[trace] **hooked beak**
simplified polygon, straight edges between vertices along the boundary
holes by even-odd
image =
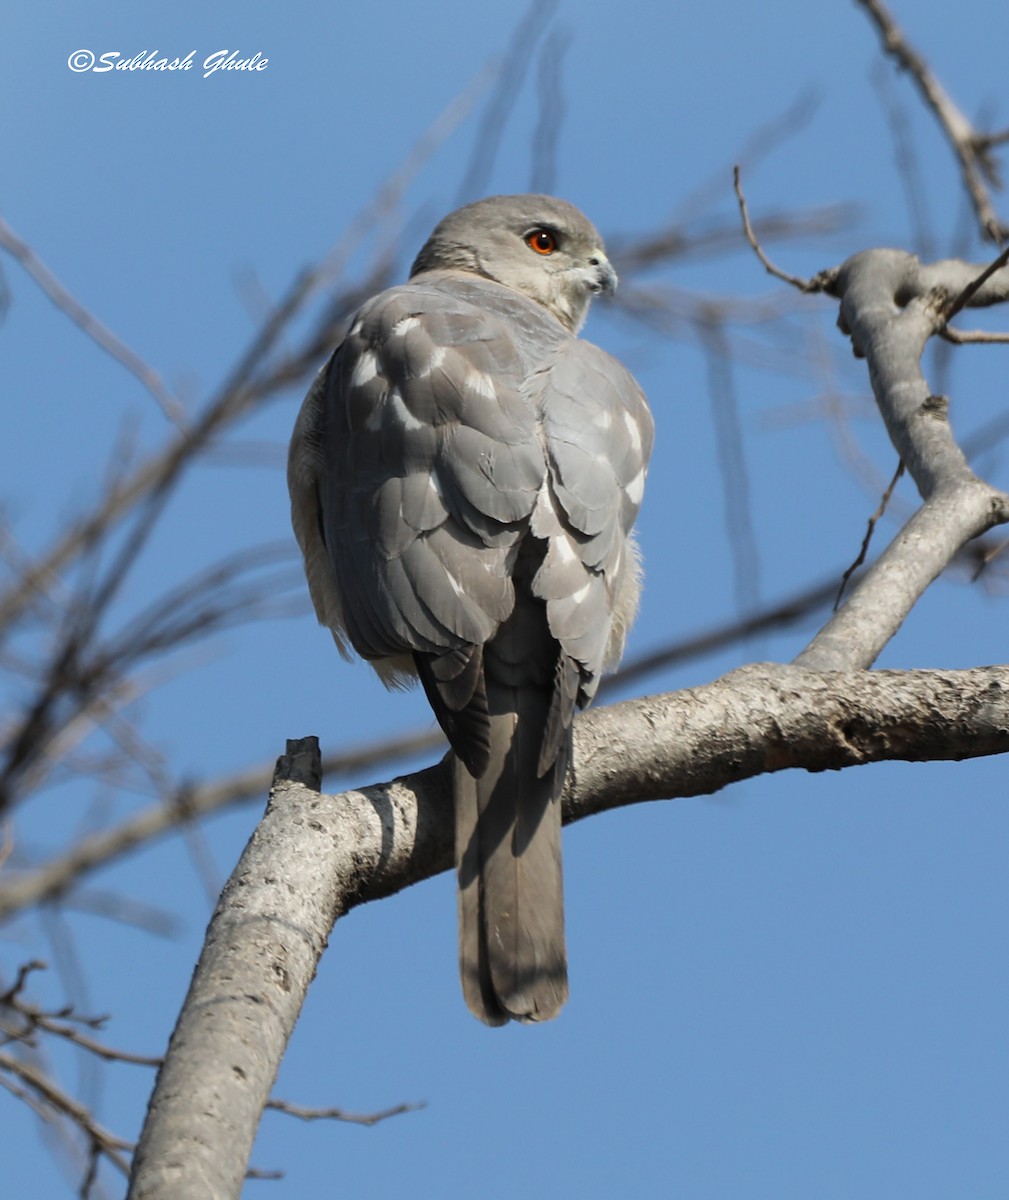
[[[591,272],[590,290],[595,294],[601,294],[612,295],[616,290],[618,283],[618,277],[614,269],[605,255],[602,251],[596,250],[589,260]]]

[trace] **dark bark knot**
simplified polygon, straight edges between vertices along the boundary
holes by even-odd
[[[881,756],[892,740],[889,733],[861,715],[854,715],[839,725],[839,732],[843,743],[851,753],[854,761],[872,761]]]

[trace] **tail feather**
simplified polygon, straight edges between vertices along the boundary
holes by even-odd
[[[455,772],[457,861],[459,878],[460,962],[464,995],[472,1012],[490,1025],[510,1020],[541,1021],[555,1016],[567,998],[561,855],[561,800],[570,743],[569,732],[552,765],[540,775],[541,748],[551,706],[549,689],[489,685],[489,753],[486,771],[476,779],[457,758]]]

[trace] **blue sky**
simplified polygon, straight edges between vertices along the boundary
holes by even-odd
[[[670,801],[607,814],[564,835],[572,1002],[548,1027],[487,1030],[468,1017],[458,990],[452,881],[447,875],[354,913],[337,927],[282,1068],[277,1093],[299,1104],[367,1110],[423,1099],[427,1107],[370,1129],[265,1116],[253,1165],[287,1172],[281,1182],[248,1184],[247,1194],[465,1197],[675,1195],[698,1200],[998,1196],[1009,1169],[1006,927],[1009,838],[1002,763],[981,761],[754,779],[709,799]],[[513,4],[257,5],[181,3],[163,11],[99,0],[91,5],[44,3],[8,13],[1,55],[0,214],[73,293],[197,408],[227,374],[255,329],[244,280],[276,300],[299,269],[325,255],[441,112],[505,49],[518,16]],[[698,221],[732,216],[731,167],[755,132],[808,93],[818,102],[806,124],[745,173],[752,214],[848,202],[858,217],[840,232],[771,249],[789,271],[809,274],[869,245],[916,246],[880,96],[878,38],[854,3],[669,4],[639,0],[564,0],[552,26],[568,32],[556,190],[583,208],[612,243],[688,212]],[[754,322],[733,371],[760,574],[750,585],[767,601],[837,574],[853,557],[895,463],[830,303],[788,295],[745,253],[683,263],[650,279],[690,295],[792,306],[791,332],[769,363],[770,334]],[[143,701],[143,727],[179,775],[202,779],[275,757],[286,738],[317,732],[328,750],[431,724],[421,696],[387,696],[365,667],[345,665],[308,615],[236,631]],[[139,451],[160,444],[166,421],[133,379],[85,339],[4,256],[10,304],[0,329],[0,498],[22,545],[34,552],[94,494],[126,420]],[[640,526],[648,576],[633,654],[733,618],[735,581],[704,355],[691,324],[660,340],[618,313],[597,311],[585,332],[632,367],[653,403],[658,439]],[[187,847],[177,839],[147,848],[88,884],[180,915],[182,932],[167,941],[92,914],[18,921],[0,944],[3,978],[36,955],[54,963],[37,995],[111,1015],[107,1040],[144,1054],[162,1051],[212,908]],[[290,536],[282,461],[301,388],[271,403],[233,436],[268,448],[261,466],[203,465],[189,476],[119,605],[123,616],[224,552]],[[892,0],[896,16],[966,113],[1006,124],[1006,5]],[[917,608],[878,665],[963,667],[1005,660],[1004,601],[993,588],[941,581]],[[910,125],[938,254],[960,245],[981,262],[988,253],[968,238],[954,160],[903,78],[883,72]],[[479,107],[424,164],[405,196],[403,214],[414,235],[399,264],[458,198],[479,130]],[[24,1107],[4,1097],[3,1190],[31,1198],[72,1195]],[[261,73],[74,74],[66,64],[73,50],[206,56],[225,48],[270,59]],[[143,1067],[93,1068],[60,1056],[56,1067],[117,1133],[136,1135],[152,1080]],[[1005,409],[1006,348],[959,350],[948,383],[955,429],[966,436]],[[107,798],[71,782],[25,811],[17,842],[24,853],[56,853]],[[537,121],[535,66],[517,97],[485,191],[526,190]],[[748,660],[792,658],[813,625],[690,663],[648,681],[649,692],[703,683]],[[205,844],[222,882],[258,818],[256,804],[209,822]],[[354,252],[346,278],[363,271],[382,242],[379,231]],[[107,799],[109,821],[144,807],[148,796]],[[998,450],[984,460],[989,479],[1006,486]],[[907,513],[914,497],[904,481],[895,508]]]

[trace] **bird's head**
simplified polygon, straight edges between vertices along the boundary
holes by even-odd
[[[583,324],[592,296],[615,291],[618,279],[605,254],[600,234],[578,209],[563,200],[539,194],[492,196],[465,206],[448,215],[439,223],[413,263],[411,278],[431,270],[458,270],[473,273],[518,291],[544,306],[573,333]]]

